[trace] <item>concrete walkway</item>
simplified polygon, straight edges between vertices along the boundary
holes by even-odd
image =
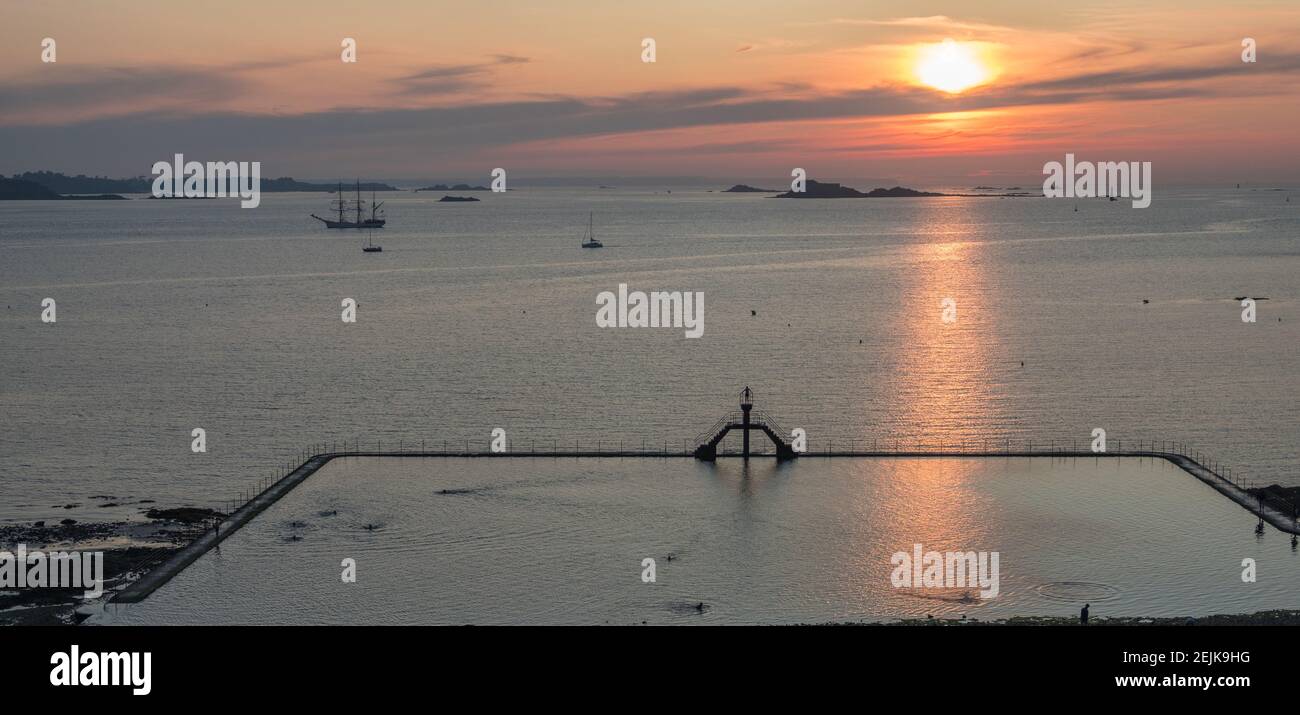
[[[216,530],[210,529],[153,569],[121,590],[111,599],[113,603],[135,603],[144,599],[209,550],[224,540],[299,484],[325,464],[332,460],[336,455],[318,455],[310,458],[296,469],[251,499],[220,522]]]

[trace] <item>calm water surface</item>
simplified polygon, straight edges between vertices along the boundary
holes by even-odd
[[[712,466],[687,459],[355,459],[331,463],[141,604],[110,607],[98,620],[107,623],[622,624],[788,623],[925,617],[997,618],[1018,615],[1073,616],[1086,600],[1095,616],[1182,616],[1296,607],[1300,560],[1285,536],[1271,529],[1256,539],[1253,516],[1167,462],[1135,459],[804,459],[791,464],[725,459]],[[920,543],[928,550],[999,551],[1000,594],[982,601],[973,589],[895,589],[890,585],[891,555]],[[1241,582],[1242,558],[1256,559],[1258,582]],[[355,559],[357,583],[342,583],[342,559]],[[642,559],[656,559],[656,582],[642,583]]]
[[[0,520],[137,516],[141,500],[214,506],[276,470],[309,443],[362,439],[387,445],[473,441],[484,448],[493,427],[506,428],[514,445],[680,445],[729,409],[745,383],[782,425],[807,429],[812,449],[874,440],[1083,442],[1099,426],[1114,440],[1167,439],[1193,443],[1255,480],[1297,485],[1300,203],[1266,191],[1163,191],[1146,211],[1116,202],[997,199],[782,201],[756,196],[693,192],[519,190],[468,204],[439,204],[431,193],[387,196],[390,227],[375,235],[383,254],[362,254],[363,235],[322,229],[308,214],[324,209],[324,194],[267,194],[253,211],[230,201],[0,202]],[[595,326],[595,295],[621,283],[645,290],[692,290],[706,293],[705,337],[687,341],[680,330],[601,330]],[[656,489],[673,478],[654,464],[655,477],[620,477],[623,490]],[[606,249],[585,251],[577,247],[589,210]],[[1238,295],[1260,296],[1258,324],[1241,323]],[[361,304],[356,325],[340,322],[340,300],[351,297]],[[40,323],[40,303],[57,299],[58,324]],[[207,430],[208,453],[190,453],[190,431]],[[941,323],[940,300],[957,300],[958,321]],[[1140,508],[1161,509],[1157,491]]]

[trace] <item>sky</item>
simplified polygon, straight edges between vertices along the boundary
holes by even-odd
[[[700,176],[782,186],[798,166],[814,178],[876,177],[915,186],[1008,185],[1041,180],[1042,165],[1071,153],[1084,161],[1150,161],[1165,184],[1300,184],[1300,2],[1173,0],[1114,2],[657,0],[651,4],[620,0],[326,1],[2,0],[0,9],[0,173],[47,169],[108,176],[147,176],[153,163],[179,153],[198,161],[262,161],[263,177],[422,177],[489,182],[492,168],[505,167],[512,178],[563,176]],[[356,63],[341,61],[343,37],[356,39]],[[1242,62],[1242,38],[1256,40],[1257,62]],[[55,39],[56,62],[42,62],[43,39]],[[643,62],[643,39],[655,41],[655,62]]]

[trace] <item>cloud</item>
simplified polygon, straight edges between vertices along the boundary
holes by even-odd
[[[838,18],[829,21],[833,24],[912,28],[929,30],[960,31],[991,33],[1012,33],[1014,29],[1006,26],[957,20],[945,15],[935,15],[933,16],[897,18],[886,20]]]
[[[1086,60],[1092,62],[1137,54],[1145,51],[1149,48],[1145,43],[1134,41],[1120,44],[1094,44],[1057,58],[1048,63],[1054,65],[1072,65]]]
[[[219,66],[186,65],[116,66],[102,67],[52,64],[43,66],[40,81],[0,80],[0,107],[6,108],[1,120],[6,124],[39,123],[67,124],[93,117],[122,116],[162,112],[193,113],[195,107],[216,107],[245,98],[257,91],[259,77],[319,61],[319,57],[299,56],[242,62]]]
[[[1099,102],[1144,102],[1258,92],[1268,81],[1221,86],[1210,81],[1237,73],[1293,72],[1300,67],[1300,56],[1271,56],[1269,65],[1238,67],[1229,63],[1157,68],[1135,68],[1082,74],[1018,85],[995,85],[956,96],[908,85],[889,85],[834,92],[805,85],[721,86],[588,97],[557,95],[502,101],[461,102],[435,107],[403,108],[358,107],[296,114],[260,115],[221,112],[193,115],[141,113],[128,117],[110,117],[59,126],[46,122],[0,127],[0,153],[11,171],[41,168],[104,171],[125,175],[145,174],[152,163],[179,150],[198,159],[261,160],[270,168],[309,166],[316,176],[330,176],[318,168],[338,162],[370,162],[374,165],[417,161],[417,157],[467,157],[485,151],[508,158],[512,147],[531,147],[538,143],[696,128],[929,115],[1027,106],[1082,105]],[[127,89],[133,96],[153,96],[161,86],[182,88],[198,96],[227,96],[240,90],[239,82],[205,73],[159,70],[118,76],[105,87],[88,81],[59,90],[37,87],[0,90],[0,103],[45,92],[45,102],[70,101],[81,89],[104,96]],[[499,66],[519,63],[527,59],[496,57],[481,63],[428,67],[397,79],[403,91],[430,93],[469,87]],[[746,137],[733,140],[742,148]]]
[[[50,117],[97,108],[109,112],[124,112],[168,106],[193,105],[216,102],[237,97],[249,88],[249,83],[235,74],[196,67],[136,67],[120,68],[79,68],[73,79],[61,80],[58,75],[40,82],[25,82],[0,85],[0,105],[8,108],[6,112],[21,116]]]
[[[942,15],[886,19],[840,18],[794,24],[816,29],[819,37],[818,45],[834,46],[843,45],[857,46],[869,36],[871,45],[878,46],[884,44],[907,44],[926,41],[934,41],[947,37],[969,40],[996,42],[1010,41],[1022,31],[1010,26],[964,20]]]
[[[1137,68],[1130,68],[1101,72],[1079,74],[1020,85],[1019,89],[1026,91],[1127,88],[1150,84],[1174,82],[1182,83],[1215,79],[1227,76],[1239,77],[1266,74],[1290,74],[1300,69],[1300,55],[1295,54],[1271,56],[1267,65],[1253,65],[1240,62],[1233,56],[1213,64],[1194,66]]]
[[[496,54],[490,61],[476,63],[453,65],[438,65],[391,80],[398,86],[398,94],[407,96],[416,95],[424,96],[461,93],[489,87],[491,75],[499,66],[529,63],[530,59],[526,57],[503,54]]]

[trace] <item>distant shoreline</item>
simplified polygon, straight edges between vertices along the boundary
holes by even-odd
[[[54,200],[127,200],[127,198],[116,194],[90,194],[84,195],[76,194],[64,195],[31,181],[19,179],[6,179],[0,176],[0,200],[14,200],[18,201],[27,200],[39,201]]]
[[[68,195],[89,194],[152,194],[153,177],[144,176],[116,179],[106,177],[70,176],[58,172],[39,171],[15,174],[10,177],[0,176],[0,182],[25,182],[45,189],[56,194]],[[304,182],[296,180],[290,176],[261,180],[259,190],[263,193],[313,192],[320,193],[335,193],[342,183],[344,192],[356,190],[357,182]],[[359,189],[364,192],[396,192],[404,190],[387,184],[375,182],[362,182]],[[229,193],[238,194],[238,190]]]

